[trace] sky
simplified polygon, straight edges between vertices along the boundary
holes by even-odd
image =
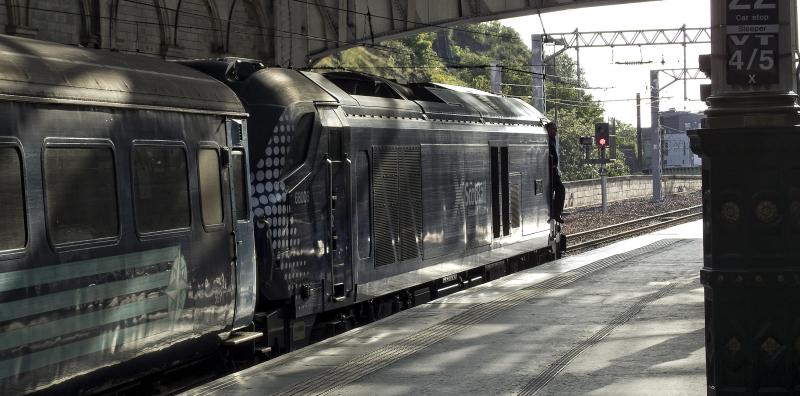
[[[636,126],[636,100],[624,101],[619,100],[635,99],[637,92],[642,96],[642,127],[650,126],[649,77],[651,69],[683,68],[683,48],[679,45],[633,47],[605,48],[584,48],[580,50],[581,67],[585,73],[583,77],[589,86],[604,89],[590,90],[594,98],[605,101],[606,117],[613,117]],[[688,28],[708,27],[710,23],[710,9],[709,0],[661,0],[631,4],[586,8],[541,14],[541,23],[537,15],[502,20],[501,23],[515,29],[530,47],[530,35],[542,33],[542,24],[546,33],[563,33],[572,32],[576,29],[587,32],[646,29],[676,29],[685,24]],[[678,82],[661,91],[661,111],[672,109],[702,112],[706,107],[699,99],[699,84],[710,83],[710,80],[688,81],[687,95],[690,101],[684,101],[684,83]],[[710,44],[687,45],[687,67],[696,69],[698,55],[710,53]],[[649,64],[632,66],[615,64],[614,62],[653,61]],[[545,45],[545,55],[552,54],[557,48]],[[661,74],[660,83],[663,87],[671,78]],[[570,49],[565,53],[576,59],[576,50]]]

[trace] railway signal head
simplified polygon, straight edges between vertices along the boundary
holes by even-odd
[[[610,141],[610,129],[608,123],[595,123],[595,144],[600,148],[608,148]]]

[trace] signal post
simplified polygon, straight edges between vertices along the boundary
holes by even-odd
[[[606,149],[609,148],[612,142],[612,135],[609,123],[595,123],[595,135],[593,140],[591,137],[579,137],[579,144],[583,146],[585,151],[585,157],[582,163],[589,164],[600,164],[599,172],[601,184],[601,190],[602,212],[606,214],[608,210],[607,187],[607,175],[606,164],[615,158],[614,150],[610,159],[606,157]],[[599,159],[590,159],[590,151],[593,144],[597,147],[599,154]]]
[[[707,394],[711,395],[794,394],[800,392],[800,163],[796,151],[800,144],[800,124],[794,56],[797,45],[796,0],[711,0],[712,54],[704,66],[712,79],[704,128],[689,132],[693,151],[703,158],[704,262],[700,277],[705,290]]]

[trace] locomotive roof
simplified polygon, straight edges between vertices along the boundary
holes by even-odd
[[[304,73],[342,102],[354,101],[360,107],[359,114],[363,114],[364,108],[375,107],[385,107],[385,103],[376,102],[373,98],[394,99],[406,100],[415,104],[418,110],[429,118],[453,121],[471,121],[480,122],[541,124],[545,117],[533,107],[519,99],[506,97],[470,88],[434,83],[420,83],[404,85],[375,76],[348,71],[321,72],[324,79],[314,77],[317,73]],[[399,111],[405,115],[411,110],[406,106],[396,102]],[[380,114],[387,114],[384,110]]]
[[[349,71],[328,71],[322,73],[270,67],[257,60],[230,57],[217,59],[182,61],[178,62],[208,74],[232,86],[246,106],[259,105],[284,107],[300,102],[338,102],[347,113],[354,115],[411,118],[426,118],[446,121],[524,124],[541,125],[546,117],[526,102],[516,98],[505,97],[469,88],[431,83],[402,84],[375,76]]]
[[[193,69],[151,57],[136,55],[125,55],[109,51],[87,49],[4,35],[0,35],[0,99],[26,101],[117,107],[131,107],[161,110],[236,115],[245,115],[244,109],[234,93],[222,83]]]

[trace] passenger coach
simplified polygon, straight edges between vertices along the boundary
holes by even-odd
[[[223,84],[189,68],[146,57],[87,50],[0,35],[0,395],[21,394],[69,381],[70,392],[112,379],[127,380],[214,352],[233,329],[251,323],[254,306],[253,228],[250,216],[245,114],[237,97]]]

